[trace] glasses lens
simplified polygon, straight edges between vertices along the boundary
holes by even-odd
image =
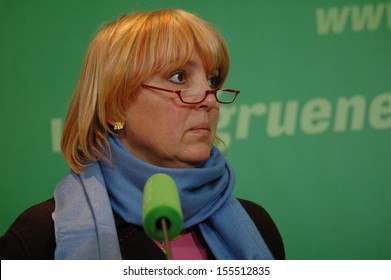
[[[194,89],[184,89],[186,90],[182,90],[180,95],[181,95],[182,100],[187,103],[196,103],[201,102],[205,95],[205,91],[204,90]]]
[[[195,89],[186,89],[181,91],[180,95],[183,102],[193,104],[201,102],[205,97],[206,93],[207,94],[205,90]],[[223,89],[224,90],[218,90],[216,93],[216,98],[218,102],[223,103],[230,103],[234,101],[236,96],[235,92],[231,90],[227,90]]]
[[[233,102],[236,96],[236,93],[231,91],[222,90],[218,90],[216,94],[217,100],[220,102],[224,103],[228,103]]]

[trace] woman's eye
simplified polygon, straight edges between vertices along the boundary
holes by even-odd
[[[218,88],[219,86],[220,81],[219,77],[215,76],[212,77],[211,76],[208,80],[208,84],[209,82],[210,87],[214,88]]]
[[[181,71],[179,72],[177,72],[171,75],[169,80],[172,82],[180,84],[184,83],[186,81],[185,72]]]

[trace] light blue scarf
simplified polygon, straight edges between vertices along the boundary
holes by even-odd
[[[170,175],[176,183],[181,201],[184,218],[184,229],[198,224],[202,236],[217,259],[274,259],[251,219],[232,193],[235,179],[231,168],[217,149],[213,148],[209,159],[198,168],[184,169],[161,168],[144,162],[133,156],[117,137],[110,137],[109,141],[112,152],[112,162],[104,161],[93,163],[79,175],[71,171],[56,188],[55,193],[56,208],[53,217],[55,223],[56,249],[55,255],[56,259],[121,259],[121,257],[112,209],[128,222],[138,225],[142,225],[142,204],[143,190],[145,183],[150,176],[157,173],[164,173]]]

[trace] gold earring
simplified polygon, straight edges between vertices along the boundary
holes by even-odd
[[[114,130],[122,130],[124,126],[124,122],[116,121],[118,122],[115,122],[114,126]]]

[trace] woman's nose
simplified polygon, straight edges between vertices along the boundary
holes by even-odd
[[[212,92],[206,92],[206,95],[203,101],[197,104],[198,108],[205,108],[210,110],[211,108],[215,107],[218,103],[216,97],[216,95]],[[211,87],[208,80],[206,79],[200,79],[200,80],[199,84],[200,88],[205,89],[205,91],[212,90],[212,91],[215,89],[211,88]]]
[[[207,92],[205,97],[203,101],[197,104],[198,106],[198,108],[204,108],[208,110],[209,110],[216,106],[218,103],[215,95],[214,92]]]

